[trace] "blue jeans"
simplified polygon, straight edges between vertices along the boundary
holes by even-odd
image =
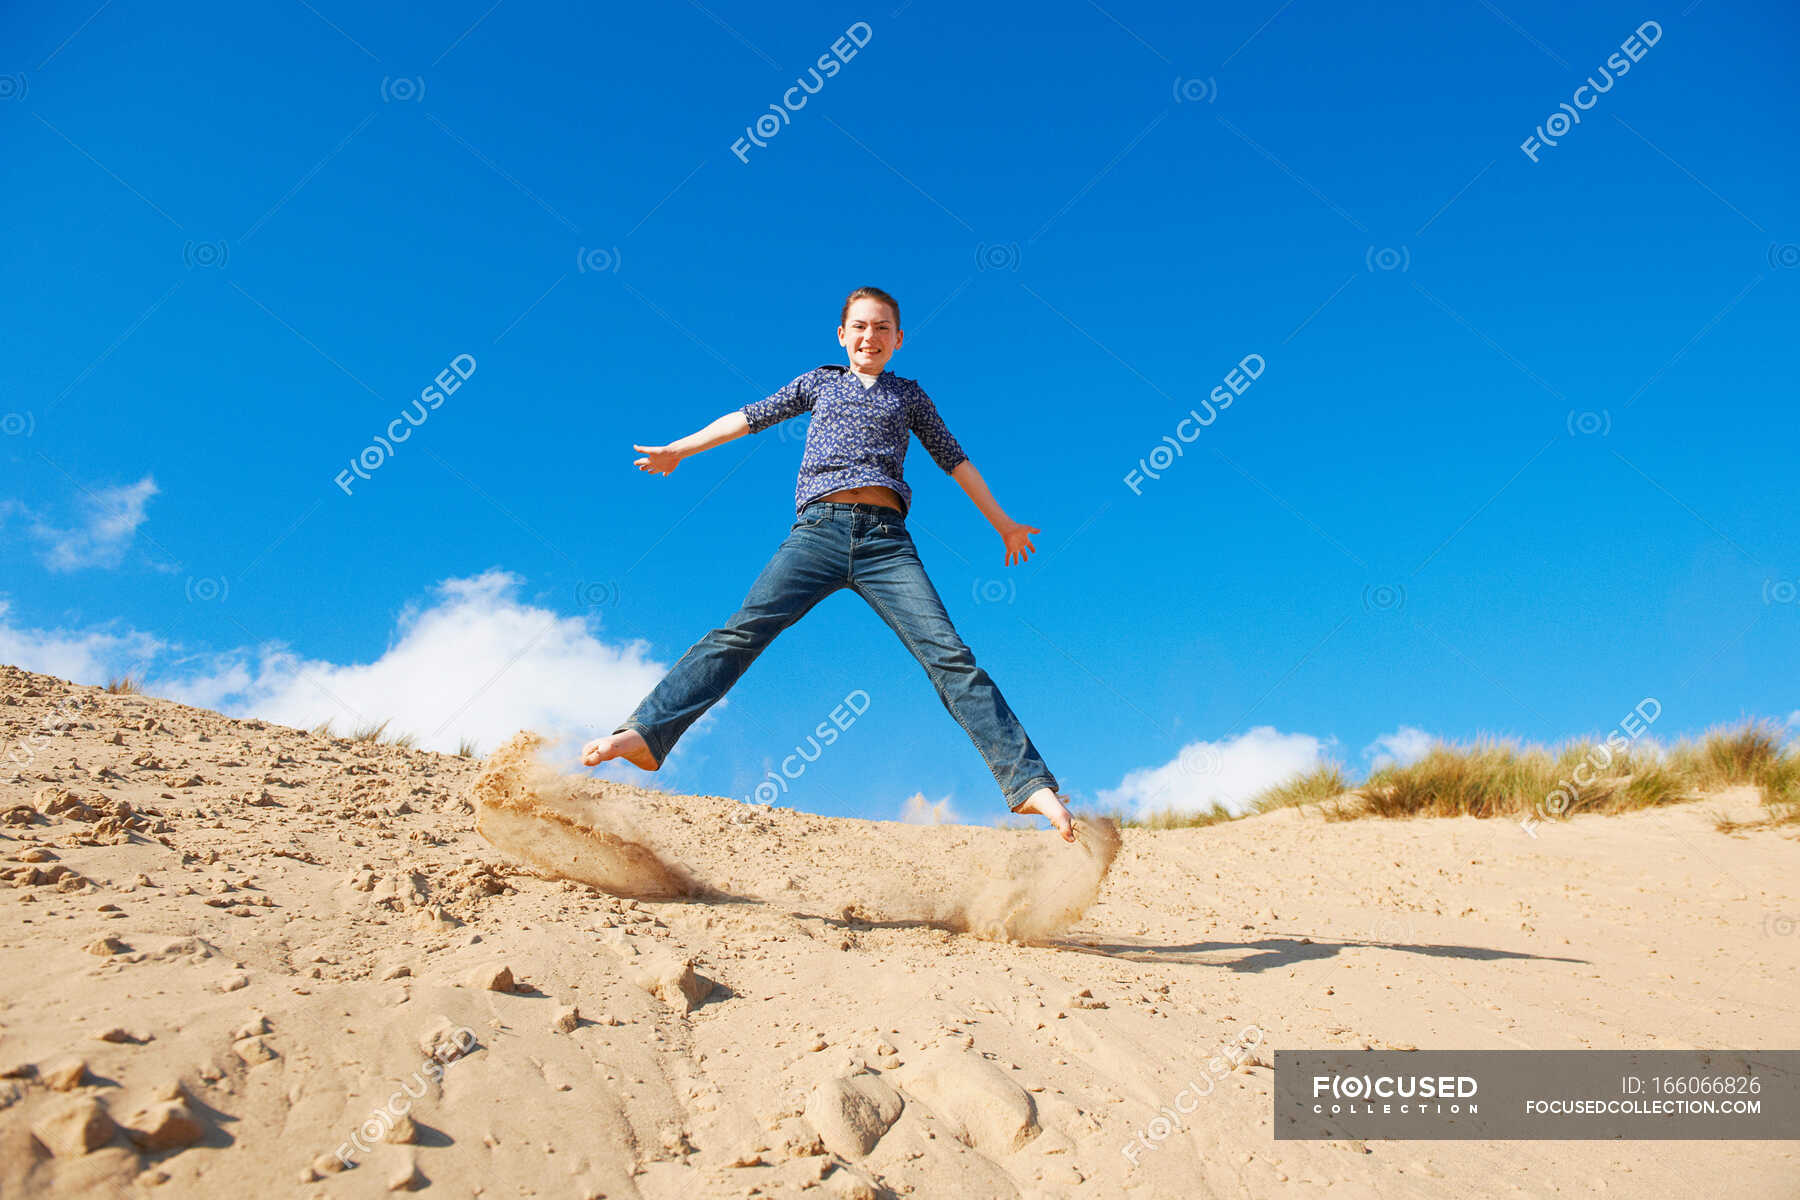
[[[614,733],[637,730],[659,766],[687,728],[732,687],[769,643],[826,597],[846,586],[864,597],[925,669],[943,704],[979,750],[1013,811],[1040,787],[1058,790],[1057,782],[997,688],[956,631],[921,562],[901,513],[887,506],[820,500],[807,504],[731,619],[696,642]]]

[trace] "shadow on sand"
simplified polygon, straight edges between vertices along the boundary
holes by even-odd
[[[1304,937],[1273,937],[1251,942],[1207,941],[1170,945],[1125,940],[1099,941],[1062,938],[1045,943],[1048,947],[1147,964],[1222,967],[1237,972],[1259,972],[1332,957],[1347,948],[1372,948],[1431,957],[1485,961],[1524,960],[1583,964],[1587,959],[1531,954],[1475,946],[1383,942],[1371,940],[1322,941]]]

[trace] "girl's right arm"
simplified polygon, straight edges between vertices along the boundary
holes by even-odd
[[[799,376],[767,398],[752,402],[719,418],[700,431],[666,446],[633,446],[647,456],[635,461],[641,470],[667,475],[672,472],[683,458],[750,433],[759,432],[778,422],[813,410],[815,370]]]
[[[682,459],[745,435],[749,430],[748,418],[742,410],[736,410],[720,417],[699,431],[666,445],[656,446],[634,444],[633,448],[645,454],[634,462],[640,470],[665,475],[671,474]]]

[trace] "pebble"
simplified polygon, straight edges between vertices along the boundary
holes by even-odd
[[[54,1156],[72,1158],[92,1152],[109,1142],[117,1131],[117,1126],[105,1108],[96,1097],[83,1096],[69,1100],[38,1121],[33,1127],[33,1133]]]
[[[184,1103],[174,1100],[156,1104],[133,1117],[129,1134],[132,1141],[147,1154],[191,1146],[205,1135],[205,1128]]]
[[[478,990],[486,990],[500,992],[511,992],[515,990],[515,979],[509,966],[489,964],[478,968],[468,976],[469,986]]]
[[[233,1042],[233,1051],[238,1057],[251,1066],[274,1060],[278,1055],[261,1036],[253,1036]]]
[[[65,1057],[39,1067],[39,1075],[43,1082],[54,1091],[72,1091],[81,1084],[87,1074],[88,1066],[84,1059],[76,1057]]]

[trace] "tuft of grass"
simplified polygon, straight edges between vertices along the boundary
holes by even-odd
[[[1466,747],[1439,742],[1414,764],[1377,769],[1356,791],[1362,798],[1362,810],[1339,815],[1509,817],[1537,813],[1548,817],[1582,812],[1612,814],[1680,802],[1691,794],[1695,786],[1684,772],[1650,752],[1577,738],[1551,751],[1539,746],[1522,747],[1513,741],[1484,739]]]
[[[333,729],[333,723],[331,719],[328,719],[311,728],[310,733],[315,736],[325,738],[331,738],[335,736]]]
[[[1781,823],[1773,817],[1750,821],[1738,821],[1718,811],[1710,814],[1714,829],[1721,833],[1730,834],[1749,829],[1763,828]]]
[[[110,677],[105,690],[111,694],[141,694],[141,685],[130,676]]]
[[[1323,803],[1351,791],[1351,786],[1346,782],[1339,764],[1326,764],[1296,776],[1287,781],[1264,790],[1251,799],[1248,807],[1259,814],[1281,808]]]
[[[1198,811],[1182,810],[1171,807],[1155,811],[1143,816],[1129,814],[1120,808],[1100,815],[1110,818],[1121,828],[1160,830],[1203,827],[1238,819],[1243,814],[1234,814],[1216,802],[1208,809]]]
[[[1392,765],[1375,770],[1359,789],[1365,815],[1396,817],[1424,815],[1491,817],[1509,815],[1533,808],[1556,787],[1555,761],[1541,746],[1522,750],[1514,742],[1483,739],[1466,748],[1436,741],[1422,757],[1409,765]]]
[[[1564,742],[1555,752],[1555,766],[1559,779],[1572,779],[1574,771],[1586,763],[1586,772],[1613,776],[1638,775],[1666,765],[1662,757],[1653,746],[1642,744],[1618,745],[1583,737]]]
[[[1783,728],[1773,721],[1752,719],[1735,726],[1720,726],[1708,731],[1698,742],[1685,740],[1670,753],[1670,763],[1696,787],[1706,789],[1728,786],[1750,785],[1758,787],[1769,816],[1758,822],[1723,822],[1735,828],[1800,824],[1800,745],[1782,748]]]
[[[387,745],[405,749],[415,748],[417,740],[417,733],[410,732],[389,736],[384,735],[392,719],[385,719],[375,724],[367,724],[356,727],[350,736],[350,740],[354,741]]]
[[[1193,810],[1166,808],[1137,817],[1118,810],[1108,814],[1120,827],[1159,830],[1202,828],[1281,808],[1311,803],[1322,804],[1349,791],[1350,787],[1337,764],[1328,764],[1296,776],[1284,783],[1265,790],[1252,799],[1242,812],[1234,812],[1216,801],[1205,809]]]
[[[1670,754],[1671,764],[1699,786],[1707,788],[1745,784],[1762,784],[1768,772],[1777,771],[1784,756],[1781,750],[1782,729],[1773,722],[1766,720],[1749,720],[1737,726],[1720,726],[1708,731],[1698,743],[1684,739]]]
[[[459,740],[458,748],[456,752],[457,757],[467,759],[478,757],[477,745],[474,739],[464,738]]]
[[[1215,801],[1208,809],[1192,811],[1169,808],[1153,812],[1133,823],[1138,827],[1154,830],[1162,830],[1205,827],[1237,819],[1238,815],[1233,813]]]
[[[1760,781],[1764,803],[1770,810],[1769,823],[1780,825],[1800,825],[1800,746],[1794,746],[1765,766]]]
[[[1789,749],[1764,764],[1757,780],[1767,815],[1755,821],[1736,821],[1721,815],[1715,819],[1715,828],[1727,833],[1747,829],[1800,825],[1800,745]]]
[[[1643,767],[1630,779],[1608,812],[1629,811],[1677,803],[1690,799],[1695,790],[1686,779],[1673,769],[1659,764]]]

